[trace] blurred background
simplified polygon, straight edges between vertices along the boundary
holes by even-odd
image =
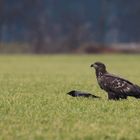
[[[108,52],[139,53],[140,51],[140,1],[138,0],[72,0],[0,0],[0,53],[33,53],[38,54],[51,53],[104,53]]]

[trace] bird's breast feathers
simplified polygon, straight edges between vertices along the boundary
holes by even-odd
[[[105,89],[104,88],[106,85],[106,83],[103,76],[99,76],[97,79],[99,85],[101,89]]]

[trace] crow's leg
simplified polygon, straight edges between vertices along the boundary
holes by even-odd
[[[111,100],[119,100],[119,96],[112,92],[108,92],[108,99]]]

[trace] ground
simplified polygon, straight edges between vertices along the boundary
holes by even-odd
[[[106,93],[100,89],[96,81],[94,70],[90,69],[90,64],[96,61],[101,61],[105,63],[110,72],[124,77],[137,84],[140,85],[140,55],[112,55],[80,55],[79,56],[73,55],[52,55],[44,56],[46,55],[38,56],[33,55],[22,56],[18,55],[8,56],[4,55],[0,57],[0,139],[5,140],[77,140],[140,140],[140,100],[136,100],[135,98],[129,98],[128,100],[118,101],[108,101]],[[74,89],[85,91],[87,91],[102,97],[102,99],[93,99],[73,98],[65,94],[69,91]]]

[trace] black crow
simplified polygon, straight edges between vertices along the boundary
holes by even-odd
[[[80,97],[93,98],[100,98],[100,97],[93,95],[89,93],[79,91],[73,90],[67,93],[67,94],[74,97]]]
[[[108,73],[106,69],[106,67],[103,63],[99,62],[96,62],[90,66],[93,67],[94,67],[96,72],[96,77],[99,85],[101,89],[105,90],[108,94],[108,99],[118,100],[121,99],[127,99],[127,96],[132,96],[136,98],[140,98],[140,88],[139,86],[134,84],[127,80],[114,75]]]

